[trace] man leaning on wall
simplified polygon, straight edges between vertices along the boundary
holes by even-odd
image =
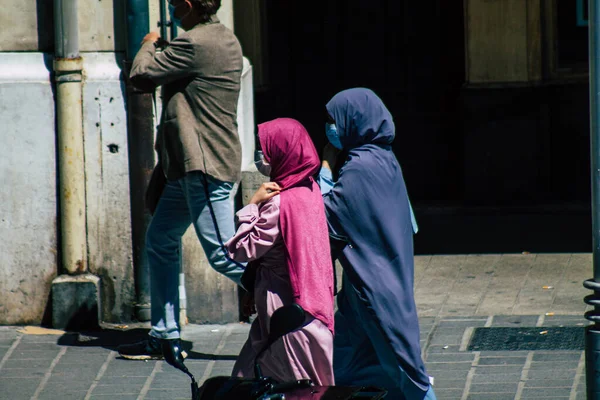
[[[123,358],[143,360],[165,358],[171,365],[182,362],[180,339],[178,279],[180,268],[180,239],[192,223],[210,264],[214,269],[239,284],[244,267],[228,258],[223,245],[234,233],[233,212],[230,193],[241,172],[241,147],[237,130],[237,107],[243,63],[241,47],[233,32],[220,23],[216,15],[222,0],[169,0],[169,8],[172,22],[185,31],[159,52],[155,50],[165,42],[154,32],[147,34],[133,62],[130,78],[134,86],[144,90],[151,90],[162,85],[163,110],[155,147],[159,161],[150,184],[148,204],[154,214],[146,235],[146,248],[150,270],[152,327],[147,340],[137,343],[119,346],[119,353]],[[162,180],[165,186],[157,189],[155,184]]]

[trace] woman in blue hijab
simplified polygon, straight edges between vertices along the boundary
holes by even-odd
[[[395,128],[391,115],[379,97],[369,89],[357,88],[343,91],[334,96],[326,106],[329,120],[325,128],[330,144],[325,152],[320,180],[330,232],[334,244],[332,251],[343,267],[342,289],[338,295],[338,311],[335,316],[334,369],[336,383],[340,385],[373,385],[388,389],[390,398],[411,400],[436,399],[421,356],[419,327],[413,291],[414,272],[413,233],[417,230],[400,166],[391,148],[395,135]],[[332,151],[331,146],[349,153],[334,183],[330,166],[335,164],[336,150]]]

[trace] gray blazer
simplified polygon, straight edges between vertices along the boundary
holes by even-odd
[[[241,147],[237,130],[237,107],[243,63],[241,47],[233,32],[220,23],[215,16],[209,23],[201,24],[175,38],[164,51],[156,53],[154,44],[145,42],[134,59],[130,76],[133,85],[146,90],[162,86],[163,111],[155,147],[167,178],[171,180],[181,178],[189,171],[202,171],[219,180],[231,182],[240,180],[241,162]]]

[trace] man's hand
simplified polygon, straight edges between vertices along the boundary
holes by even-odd
[[[250,204],[255,204],[257,205],[272,198],[280,193],[281,189],[277,183],[273,182],[265,182],[261,186],[255,193],[250,201]]]
[[[323,157],[322,166],[332,171],[336,163],[340,150],[334,147],[331,143],[327,143],[327,144],[324,148],[323,153]]]
[[[142,43],[149,42],[156,43],[160,38],[159,34],[155,32],[150,32],[143,38]]]

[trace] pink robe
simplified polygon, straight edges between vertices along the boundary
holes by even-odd
[[[267,342],[270,317],[275,310],[285,305],[293,303],[293,294],[286,263],[286,249],[280,232],[279,215],[280,196],[276,196],[258,207],[252,204],[245,207],[236,213],[238,220],[238,229],[234,237],[226,243],[230,256],[240,262],[259,260],[254,292],[257,312],[257,317],[251,327],[249,338],[243,347],[232,372],[232,376],[245,377],[253,377],[254,357]],[[332,365],[333,357],[333,334],[324,323],[307,313],[306,325],[301,329],[285,336],[272,345],[261,357],[260,364],[263,374],[281,382],[299,379],[311,379],[316,385],[334,385],[334,378]]]

